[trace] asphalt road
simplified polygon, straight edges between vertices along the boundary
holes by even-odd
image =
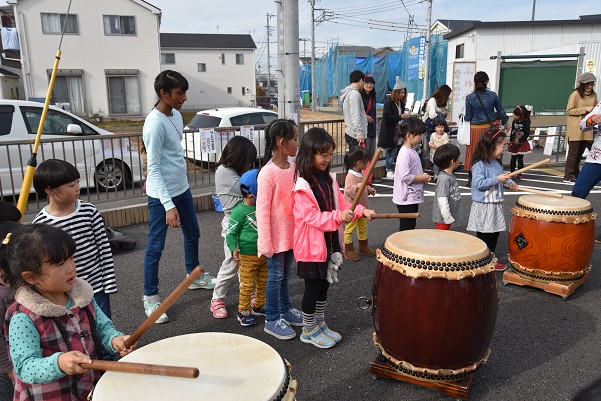
[[[590,280],[565,301],[560,297],[534,288],[502,285],[501,274],[496,272],[499,282],[499,309],[493,338],[490,346],[492,354],[488,362],[477,371],[469,394],[469,400],[505,401],[510,400],[570,400],[578,390],[600,377],[601,351],[601,277],[598,264],[601,257],[601,246],[596,246]],[[188,291],[169,311],[171,322],[153,327],[142,339],[143,344],[178,335],[199,332],[227,332],[252,336],[272,346],[292,364],[292,377],[298,380],[298,400],[401,400],[406,401],[451,399],[438,391],[399,381],[374,378],[369,370],[370,363],[378,353],[372,342],[373,323],[370,311],[360,310],[357,306],[358,296],[370,296],[373,276],[377,266],[375,258],[363,258],[357,262],[346,261],[339,276],[341,282],[331,287],[326,317],[331,327],[343,335],[343,341],[330,350],[319,349],[298,340],[282,341],[263,333],[263,323],[251,328],[241,327],[235,317],[219,320],[212,317],[209,307],[212,292],[207,290]],[[119,292],[112,297],[114,323],[121,331],[132,332],[145,318],[142,306],[143,253],[146,241],[147,225],[124,227],[122,232],[138,239],[135,251],[115,255]],[[223,215],[212,211],[198,214],[201,230],[201,265],[215,275],[223,257],[220,221]],[[165,297],[184,279],[182,235],[178,230],[170,229],[160,271],[161,295]],[[572,188],[558,177],[535,171],[526,175],[520,185],[569,193]],[[378,247],[398,228],[398,219],[371,221],[367,229],[371,246]],[[391,200],[392,180],[377,184],[378,196],[370,201],[370,207],[381,213],[393,213],[397,210]],[[434,185],[426,187],[426,202],[419,207],[421,215],[416,228],[432,228],[431,213]],[[304,283],[294,275],[290,283],[290,294],[295,307],[300,308]],[[463,187],[464,220],[452,228],[465,232],[471,201],[468,189]],[[237,285],[232,285],[226,304],[231,316],[235,315],[237,303]],[[511,216],[510,209],[521,194],[506,192],[505,206],[508,226]],[[597,187],[589,197],[595,210],[601,210],[601,187]],[[507,256],[507,235],[501,235],[497,253],[503,261]],[[465,183],[466,173],[458,173],[459,181]]]

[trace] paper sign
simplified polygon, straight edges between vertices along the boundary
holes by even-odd
[[[246,138],[250,140],[251,142],[254,141],[254,126],[241,126],[240,129],[241,135]]]
[[[547,135],[543,152],[543,154],[547,155],[552,156],[555,143],[557,131],[557,127],[549,127],[547,131]]]
[[[298,126],[299,121],[298,118],[298,114],[296,113],[289,113],[288,115],[288,119],[291,120],[295,121]]]
[[[201,139],[201,148],[203,153],[216,153],[215,140],[215,136],[214,129],[200,129]]]
[[[451,115],[450,122],[459,122],[459,114],[465,114],[465,99],[474,89],[474,76],[476,72],[476,62],[455,62],[453,65],[453,78],[451,100]]]

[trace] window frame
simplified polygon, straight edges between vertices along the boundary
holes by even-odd
[[[455,52],[455,59],[462,59],[464,58],[465,44],[463,43],[456,45]]]
[[[40,14],[40,19],[42,30],[43,35],[60,35],[63,25],[65,26],[65,30],[64,34],[71,35],[80,35],[79,26],[79,22],[77,14],[52,13],[42,12]],[[57,15],[59,18],[59,24],[60,28],[57,32],[53,31],[48,31],[45,26],[44,21],[44,15]],[[75,19],[75,24],[76,32],[70,32],[66,31],[68,24],[64,24],[64,20],[60,20],[63,15],[67,19],[71,17]]]
[[[134,15],[126,15],[106,14],[108,15],[103,15],[103,27],[105,36],[137,36],[137,24],[136,19]],[[107,18],[108,17],[116,17],[119,19],[119,23],[120,33],[118,33],[106,32],[105,18]],[[122,18],[131,18],[133,21],[134,32],[132,33],[123,33],[121,27],[124,25],[120,22]]]
[[[236,65],[244,65],[244,53],[236,53]]]
[[[164,65],[174,65],[176,64],[176,60],[175,53],[167,53],[161,52],[160,54],[161,60],[161,64]],[[167,55],[172,55],[173,57],[173,61],[172,63],[168,62],[167,61]],[[165,60],[163,60],[163,56],[165,56]]]
[[[197,63],[197,68],[198,72],[203,73],[203,72],[207,72],[206,63]]]

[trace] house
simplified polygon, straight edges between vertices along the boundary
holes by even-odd
[[[458,29],[454,29],[443,37],[448,40],[447,80],[453,88],[453,102],[460,101],[460,89],[465,89],[464,94],[473,90],[473,82],[468,75],[472,71],[486,71],[490,78],[490,87],[497,92],[506,111],[510,112],[518,104],[533,104],[535,112],[564,113],[568,96],[574,88],[577,76],[588,68],[598,75],[601,62],[601,14],[572,20],[499,21],[495,22],[474,21]],[[453,106],[453,117],[457,116],[461,107]],[[598,80],[596,90],[600,88]]]
[[[0,8],[0,35],[2,40],[0,42],[0,98],[5,99],[9,99],[24,100],[24,90],[21,78],[20,59],[20,49],[16,27],[12,7],[4,6]]]
[[[161,10],[143,0],[73,0],[67,16],[67,3],[43,0],[6,0],[13,8],[21,45],[22,75],[26,99],[45,99],[59,43],[62,54],[59,63],[51,103],[67,103],[72,112],[83,115],[143,116],[153,107],[156,96],[153,89],[154,78],[160,72],[159,47],[159,31]],[[61,43],[61,30],[64,25],[65,32]]]
[[[446,34],[450,32],[465,28],[465,27],[473,25],[473,23],[482,22],[478,20],[461,20],[441,19],[437,19],[431,26],[431,34]]]
[[[184,108],[190,110],[199,110],[218,107],[235,106],[254,106],[256,97],[255,68],[255,52],[256,46],[251,36],[247,34],[204,34],[160,33],[161,70],[170,69],[176,70],[186,77],[189,82],[189,88]]]

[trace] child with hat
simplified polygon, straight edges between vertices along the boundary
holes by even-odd
[[[256,324],[255,315],[264,315],[265,293],[268,274],[267,269],[267,261],[265,256],[259,257],[257,245],[258,236],[256,218],[256,200],[258,186],[257,182],[258,170],[254,169],[246,172],[240,177],[240,190],[243,196],[243,201],[232,210],[226,236],[226,242],[232,253],[233,258],[239,263],[240,283],[240,291],[237,318],[242,326],[252,326]],[[251,296],[256,283],[255,307],[251,307]]]

